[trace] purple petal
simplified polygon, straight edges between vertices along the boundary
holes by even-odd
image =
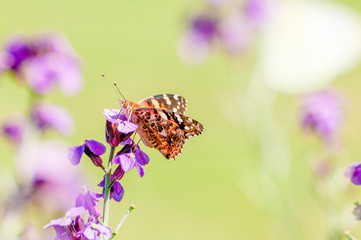
[[[83,154],[85,149],[85,145],[83,144],[84,145],[70,147],[68,150],[68,158],[73,165],[78,165]]]
[[[98,235],[96,230],[92,229],[91,225],[90,227],[88,227],[82,232],[83,234],[86,238],[87,239],[92,240],[96,240],[98,239],[97,236]]]
[[[102,181],[97,185],[100,187],[105,187],[105,176],[104,176]]]
[[[120,162],[120,155],[117,156],[112,159],[112,163],[117,164],[121,163]]]
[[[115,201],[120,202],[122,199],[124,194],[124,190],[120,183],[119,182],[115,182],[112,187],[114,191],[113,190],[113,195],[112,197]]]
[[[80,207],[74,207],[68,210],[65,215],[68,218],[72,218],[80,215],[86,211],[86,209],[82,206]]]
[[[100,212],[96,205],[96,203],[98,200],[95,193],[87,190],[84,186],[82,189],[82,191],[77,197],[76,201],[76,205],[77,207],[82,206],[87,210],[91,216],[99,217],[100,216]]]
[[[131,122],[127,121],[124,121],[120,122],[118,127],[117,128],[119,132],[121,132],[125,134],[136,131],[138,127],[137,125]]]
[[[117,179],[118,180],[119,180],[123,177],[125,173],[121,166],[119,165],[114,172],[112,176],[113,177]]]
[[[130,157],[130,154],[123,154],[118,156],[120,161],[121,166],[124,171],[127,172],[134,168],[135,164],[135,158]]]
[[[144,153],[144,152],[140,150],[139,146],[137,146],[137,148],[134,154],[135,154],[136,160],[139,164],[144,166],[145,165],[149,163],[149,159],[148,155]]]
[[[92,152],[96,155],[101,155],[105,153],[106,149],[106,147],[101,143],[94,140],[85,140],[87,146],[91,151]]]
[[[351,182],[356,185],[361,185],[361,165],[360,165],[355,168],[351,178]]]
[[[35,53],[32,50],[30,45],[23,37],[19,36],[11,36],[7,41],[3,58],[3,64],[5,68],[9,68],[17,73],[23,62],[30,58],[34,56]]]
[[[102,234],[108,238],[110,238],[112,236],[112,232],[110,228],[100,224],[97,224],[97,230],[102,233]]]
[[[114,123],[118,123],[123,120],[126,120],[126,118],[124,114],[122,114],[120,110],[116,109],[104,109],[104,110],[103,114],[105,115],[107,120],[110,122]]]
[[[355,168],[361,165],[361,162],[357,162],[350,164],[345,171],[344,174],[345,177],[351,178],[354,172]]]
[[[66,109],[51,103],[45,102],[37,102],[34,106],[32,110],[32,117],[39,129],[43,129],[47,127],[53,128],[60,133],[66,135],[71,133],[74,129],[74,125],[72,117],[70,113]]]
[[[80,65],[76,60],[71,57],[67,56],[68,57],[63,57],[58,59],[56,66],[57,79],[56,79],[63,94],[68,96],[72,96],[76,94],[81,90],[83,83],[83,79],[81,70]]]
[[[344,121],[344,117],[343,106],[344,96],[339,92],[335,90],[331,89],[311,93],[303,97],[302,107],[301,112],[301,121],[302,127],[306,129],[315,131],[321,139],[326,143],[330,143],[337,139],[340,130]]]
[[[130,145],[134,145],[134,141],[130,138],[126,138],[128,139],[120,143],[122,145],[128,145],[126,144]]]
[[[20,143],[23,138],[24,131],[25,119],[23,119],[20,117],[11,117],[5,121],[1,127],[1,134],[5,136],[14,146],[16,146]]]
[[[140,177],[143,177],[145,172],[145,169],[139,164],[135,164],[136,167]]]
[[[72,219],[71,218],[63,217],[58,219],[52,220],[51,220],[49,224],[48,224],[43,227],[44,229],[49,227],[56,226],[67,226],[71,224],[72,223]]]
[[[25,78],[27,79],[29,85],[33,90],[39,94],[45,94],[52,90],[55,85],[56,81],[56,73],[53,68],[52,57],[49,53],[46,55],[37,57],[31,59],[26,62],[25,74]]]

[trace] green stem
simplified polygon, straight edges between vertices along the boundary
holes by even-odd
[[[133,204],[131,204],[128,210],[121,220],[113,233],[112,238],[111,236],[110,240],[112,239],[116,236],[118,231],[124,222],[125,220],[129,215],[132,210],[135,209],[135,205]]]
[[[347,230],[344,234],[347,238],[349,240],[356,240],[356,238],[355,238],[351,235],[350,234]]]
[[[104,197],[103,214],[103,222],[105,226],[108,226],[109,205],[110,188],[111,166],[112,160],[114,156],[115,149],[116,148],[112,146],[111,149],[105,175]]]

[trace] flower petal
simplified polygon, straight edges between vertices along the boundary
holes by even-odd
[[[86,209],[82,206],[78,207],[74,207],[68,210],[65,215],[68,218],[72,218],[80,215],[86,211]]]
[[[113,190],[113,195],[112,197],[115,201],[120,202],[122,199],[124,194],[124,190],[120,183],[119,182],[115,182],[112,187],[114,191]]]
[[[119,159],[122,169],[126,172],[127,172],[134,168],[135,164],[135,158],[131,158],[129,155],[131,154],[125,154],[121,155],[118,155]]]
[[[120,131],[118,132],[121,132],[125,134],[136,131],[138,127],[137,125],[131,122],[127,121],[123,121],[121,122],[120,122],[118,127],[116,128]]]
[[[101,155],[105,153],[106,149],[106,147],[101,143],[94,140],[85,140],[87,146],[91,151],[92,152],[96,155]]]
[[[351,178],[356,167],[359,167],[357,166],[361,165],[361,162],[357,162],[350,164],[347,168],[344,173],[344,176],[347,177]]]
[[[137,146],[137,148],[134,154],[135,154],[136,160],[139,164],[144,166],[145,165],[149,163],[149,158],[147,154],[140,150],[139,146]]]
[[[49,227],[56,226],[67,226],[71,224],[72,223],[72,219],[71,218],[63,217],[62,218],[51,220],[49,224],[48,224],[43,227],[44,229]]]
[[[73,165],[78,165],[80,161],[81,157],[83,154],[85,149],[85,145],[83,144],[84,145],[70,147],[68,150],[68,158]]]
[[[143,168],[140,164],[135,164],[136,167],[140,177],[143,177],[145,172],[144,166]]]
[[[112,232],[110,228],[100,224],[97,225],[97,230],[102,233],[102,234],[108,238],[110,238],[112,236]]]

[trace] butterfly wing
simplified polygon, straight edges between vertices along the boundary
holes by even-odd
[[[189,137],[201,134],[203,130],[203,126],[197,121],[184,115],[165,109],[143,108],[138,108],[133,110],[132,121],[139,126],[137,131],[141,137],[143,143],[147,146],[158,150],[168,159],[175,159],[178,154],[180,154],[186,141]]]
[[[149,97],[145,98],[137,102],[137,106],[138,105],[143,108],[147,108],[164,109],[172,111],[177,113],[184,114],[186,110],[187,106],[187,102],[186,99],[181,96],[174,94],[158,94],[160,95],[156,95]]]

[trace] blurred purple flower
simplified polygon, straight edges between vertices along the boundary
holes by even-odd
[[[110,189],[110,196],[109,194],[110,199],[114,199],[115,201],[120,202],[122,199],[124,195],[124,190],[121,184],[117,181],[115,181],[112,185]],[[99,183],[98,186],[103,188],[103,193],[100,195],[97,196],[100,197],[104,198],[104,192],[105,182],[105,178],[103,178],[102,182]],[[113,176],[112,175],[110,181],[114,180],[113,179]]]
[[[19,36],[11,36],[8,40],[8,41],[5,47],[5,51],[2,57],[2,61],[3,65],[4,68],[11,69],[14,73],[18,73],[20,68],[20,67],[24,61],[36,55],[36,53],[30,44],[23,38]]]
[[[254,32],[252,28],[244,16],[239,13],[235,13],[237,14],[230,15],[222,19],[219,24],[219,38],[222,45],[226,52],[232,55],[239,54],[243,52],[248,49],[251,44],[254,37]]]
[[[342,105],[343,95],[339,92],[332,90],[326,90],[306,95],[303,99],[302,107],[301,112],[301,124],[304,129],[315,131],[322,140],[326,143],[331,143],[337,136],[340,130],[341,126],[343,122],[343,114]]]
[[[353,163],[348,166],[344,173],[344,176],[348,177],[353,184],[357,185],[361,185],[361,162],[355,162],[357,163]]]
[[[82,76],[78,57],[65,37],[59,34],[51,33],[53,34],[43,34],[36,37],[29,38],[20,36],[13,36],[9,38],[4,50],[1,54],[0,65],[0,73],[6,70],[13,72],[19,81],[26,81],[33,90],[40,94],[46,94],[57,84],[65,95],[74,95],[82,88]]]
[[[88,211],[90,216],[98,217],[100,216],[100,212],[96,205],[96,202],[98,202],[98,199],[96,197],[96,193],[92,192],[87,190],[86,187],[82,187],[82,189],[81,193],[77,196],[76,201],[76,207],[83,207]]]
[[[114,109],[104,109],[104,114],[106,117],[106,132],[105,130],[106,139],[107,143],[111,145],[112,147],[116,147],[122,142],[128,139],[138,127],[137,125],[129,121],[127,121],[125,114],[122,114],[120,110]]]
[[[53,211],[57,209],[67,208],[74,204],[70,200],[75,197],[80,187],[81,172],[77,169],[73,168],[70,164],[65,161],[67,147],[65,143],[58,141],[43,141],[38,143],[32,143],[30,142],[24,143],[19,152],[17,160],[17,164],[19,165],[19,171],[22,181],[31,185],[31,196],[33,201],[43,208],[47,207]]]
[[[6,120],[2,123],[1,130],[1,135],[2,135],[16,148],[21,142],[23,138],[25,121],[26,120],[21,117],[11,117]]]
[[[269,4],[271,3],[267,2],[270,0],[247,0],[245,4],[245,10],[244,8],[245,16],[249,21],[248,22],[256,27],[259,27],[263,25],[266,21],[269,16]]]
[[[81,145],[77,146],[70,147],[68,150],[68,158],[73,165],[78,165],[83,154],[84,153],[89,157],[95,166],[102,166],[102,160],[100,156],[104,154],[106,150],[106,147],[101,143],[94,140],[85,140],[85,143]]]
[[[208,55],[217,33],[217,20],[212,16],[204,13],[199,15],[192,18],[188,24],[187,28],[180,42],[179,51],[180,55],[184,60],[192,62],[199,62],[204,60]]]
[[[243,54],[251,45],[254,40],[257,29],[259,27],[266,17],[267,8],[265,2],[261,0],[249,0],[244,4],[244,9],[236,8],[236,11],[229,11],[225,14],[218,7],[224,5],[229,1],[219,0],[208,0],[207,2],[215,8],[211,11],[202,12],[189,20],[184,34],[181,39],[179,46],[179,54],[184,60],[195,63],[205,60],[209,54],[212,47],[219,47],[231,55],[236,55]]]
[[[45,102],[37,102],[33,107],[31,112],[32,118],[36,124],[39,129],[43,130],[47,128],[52,128],[60,133],[65,135],[69,134],[73,131],[74,127],[73,120],[70,113],[65,109],[57,105]]]

